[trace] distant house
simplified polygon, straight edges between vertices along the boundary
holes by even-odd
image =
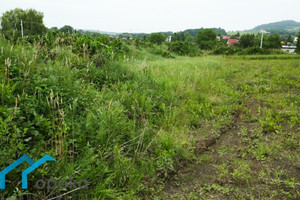
[[[222,38],[223,40],[227,40],[231,38],[231,36],[223,36]]]
[[[112,40],[116,38],[112,35],[109,36],[110,40]]]
[[[172,36],[169,36],[166,38],[166,42],[171,42],[172,38]]]
[[[298,37],[295,37],[293,43],[296,44],[298,40]]]
[[[295,53],[296,49],[296,46],[289,46],[285,45],[281,47],[283,48],[280,50],[290,53]]]
[[[238,40],[236,39],[228,39],[227,44],[229,47],[234,46],[232,45],[238,44]]]
[[[218,36],[215,38],[219,41],[222,39],[220,38],[222,37]]]

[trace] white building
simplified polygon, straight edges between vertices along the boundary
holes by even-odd
[[[298,37],[295,37],[293,43],[296,44],[298,40]]]
[[[282,49],[280,50],[290,53],[295,53],[296,47],[297,46],[284,46],[286,45],[282,46]]]
[[[167,36],[166,41],[167,42],[171,42],[172,36]]]

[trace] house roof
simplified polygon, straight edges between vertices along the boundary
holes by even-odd
[[[230,39],[230,36],[223,36],[222,38],[223,40]]]
[[[232,46],[234,44],[238,43],[238,40],[236,39],[228,39],[228,43],[227,41],[228,46]]]
[[[296,49],[298,47],[294,46],[290,46],[284,45],[283,44],[282,49]]]

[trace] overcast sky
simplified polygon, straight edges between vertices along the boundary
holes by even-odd
[[[65,25],[70,25],[77,29],[91,29],[116,32],[147,32],[170,31],[179,31],[191,28],[200,28],[223,27],[226,31],[235,30],[241,30],[250,29],[260,24],[284,20],[294,20],[300,22],[300,0],[204,0],[137,0],[0,0],[0,13],[16,8],[28,9],[33,8],[44,13],[44,23],[49,28],[54,26],[61,27]]]

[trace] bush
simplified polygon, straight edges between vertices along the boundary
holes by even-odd
[[[164,48],[163,46],[158,45],[154,45],[150,47],[150,53],[157,55],[158,55],[168,58],[175,58],[170,52],[169,50]]]
[[[247,48],[252,47],[254,46],[254,42],[255,36],[254,34],[246,34],[244,35],[243,35],[240,37],[239,44],[241,48]]]
[[[286,54],[283,51],[275,49],[265,49],[257,47],[251,47],[243,49],[239,48],[234,48],[225,46],[221,46],[216,48],[211,52],[211,54],[216,55],[264,55],[277,54],[275,55]]]
[[[113,40],[111,43],[112,49],[114,53],[115,54],[120,55],[124,55],[129,52],[129,48],[123,41],[118,39],[119,40]]]
[[[235,52],[236,51],[232,48],[225,46],[220,46],[222,47],[215,48],[212,52],[212,54],[217,55],[233,55]]]
[[[195,45],[189,42],[185,41],[186,42],[182,42],[176,41],[178,42],[173,42],[167,43],[168,48],[170,51],[182,56],[186,55],[189,56],[196,56],[201,54],[200,49]]]
[[[208,50],[212,50],[217,43],[216,36],[216,32],[211,29],[201,29],[198,33],[197,38],[197,42],[200,48],[201,49]]]
[[[296,53],[300,54],[300,31],[298,34],[298,39],[296,44],[297,50],[296,48]]]
[[[249,47],[251,48],[247,48],[243,51],[248,55],[257,54],[267,55],[265,54],[270,54],[270,50],[261,48],[259,47]]]
[[[165,35],[164,35],[160,33],[152,33],[149,37],[148,39],[151,43],[156,44],[162,44],[165,40],[166,39]]]

